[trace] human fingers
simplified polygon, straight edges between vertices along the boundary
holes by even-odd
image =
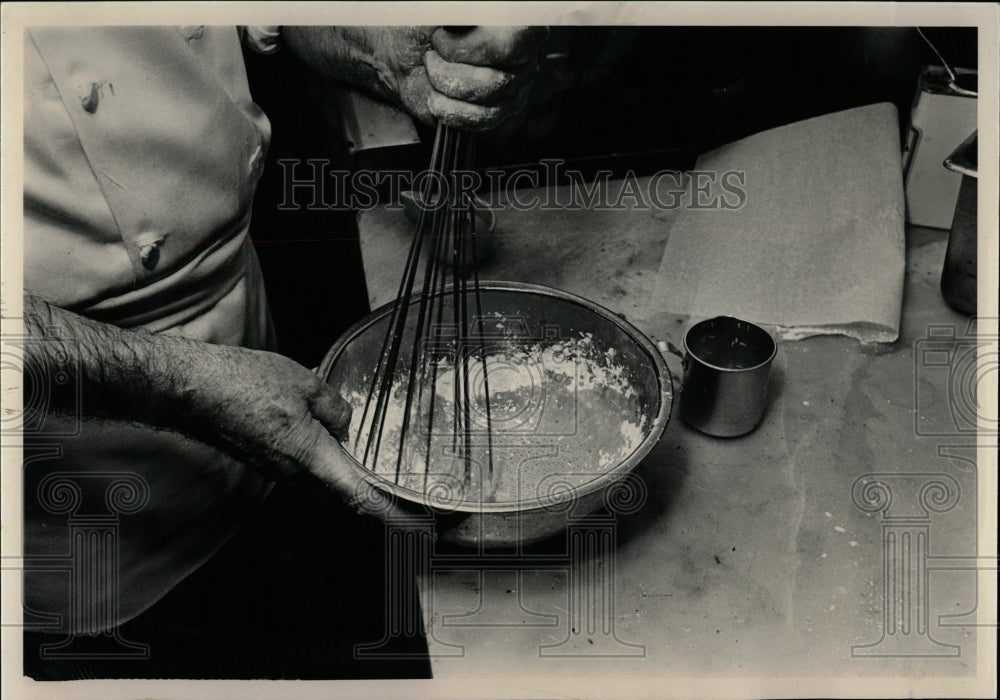
[[[534,71],[506,71],[498,69],[448,61],[435,51],[431,50],[426,53],[424,59],[428,78],[433,88],[448,97],[481,105],[496,105],[513,96],[533,77]]]
[[[330,434],[339,440],[343,441],[347,439],[351,416],[351,406],[341,397],[336,395],[328,385],[321,384],[309,403],[309,408],[313,415]]]
[[[537,58],[538,49],[548,33],[547,27],[495,27],[477,26],[466,32],[453,32],[443,28],[437,30],[431,36],[431,45],[446,61],[498,68],[511,67],[524,64]]]
[[[427,105],[429,112],[447,126],[470,130],[487,130],[495,127],[507,118],[523,110],[527,103],[529,86],[525,84],[514,97],[500,105],[481,105],[461,100],[457,100],[435,90],[428,96]]]

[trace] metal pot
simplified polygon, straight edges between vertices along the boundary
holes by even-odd
[[[494,547],[542,540],[566,527],[568,517],[589,514],[604,504],[613,506],[633,495],[635,485],[623,480],[657,443],[670,417],[673,400],[672,379],[663,358],[651,341],[623,318],[590,301],[560,290],[514,282],[481,282],[480,291],[484,313],[517,319],[527,337],[550,343],[587,333],[602,347],[614,349],[616,362],[624,368],[628,385],[635,391],[644,427],[640,443],[623,461],[574,481],[554,472],[540,480],[536,491],[511,502],[473,502],[451,498],[446,494],[423,493],[399,485],[355,463],[366,481],[403,506],[433,516],[437,536],[444,541],[473,546]],[[331,348],[317,371],[325,381],[342,392],[370,388],[369,378],[377,362],[392,308],[392,302],[376,310],[349,329]],[[589,429],[581,424],[561,439],[566,440]],[[539,445],[552,437],[539,435]]]

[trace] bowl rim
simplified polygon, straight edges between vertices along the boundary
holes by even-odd
[[[554,497],[536,497],[516,502],[459,502],[430,498],[426,495],[401,486],[367,469],[345,448],[349,460],[366,482],[398,498],[436,510],[459,513],[521,513],[529,510],[554,508],[570,500],[587,495],[616,481],[637,466],[659,442],[670,418],[674,401],[673,378],[662,354],[648,337],[624,317],[591,300],[563,290],[536,284],[508,281],[480,281],[479,287],[481,291],[524,292],[553,297],[579,305],[613,323],[626,333],[650,359],[659,385],[659,408],[642,442],[628,457],[614,467],[602,473],[592,480],[569,489]],[[350,342],[383,317],[391,313],[396,300],[392,300],[373,310],[346,330],[333,344],[315,371],[321,380],[326,383],[337,359]]]

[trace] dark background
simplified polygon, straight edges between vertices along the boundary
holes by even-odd
[[[672,27],[554,27],[545,48],[546,59],[533,91],[529,110],[478,139],[478,167],[512,167],[535,164],[542,158],[559,158],[586,174],[602,168],[641,173],[691,167],[699,153],[756,132],[822,114],[880,101],[892,101],[899,110],[901,135],[907,128],[920,68],[940,62],[914,28]],[[342,138],[335,103],[325,96],[329,90],[288,54],[262,56],[246,52],[252,94],[272,120],[273,136],[265,173],[256,197],[252,233],[262,264],[282,351],[310,368],[316,366],[338,335],[368,310],[354,213],[348,212],[277,211],[282,195],[277,158],[329,158],[335,167],[372,166],[349,157]],[[924,32],[953,67],[976,68],[977,40],[975,28],[926,28]],[[426,167],[433,130],[421,125],[422,144],[378,154],[379,163],[418,170]]]

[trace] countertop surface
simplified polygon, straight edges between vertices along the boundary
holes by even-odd
[[[889,346],[866,347],[839,335],[779,343],[763,424],[752,434],[737,439],[712,439],[685,426],[676,407],[660,443],[635,471],[639,484],[631,502],[597,526],[602,535],[588,539],[584,528],[495,562],[475,551],[434,553],[421,575],[424,615],[435,678],[516,677],[603,678],[969,676],[977,669],[977,609],[982,624],[985,566],[977,559],[977,482],[975,437],[964,419],[970,405],[969,352],[975,345],[968,319],[948,309],[937,290],[948,232],[928,229],[907,230],[907,269],[900,339]],[[623,315],[651,338],[680,347],[690,319],[657,310],[656,277],[675,211],[514,210],[500,209],[490,258],[480,266],[480,277],[547,285],[578,294]],[[413,226],[400,211],[372,210],[361,216],[363,254],[373,306],[394,296]],[[679,390],[678,362],[668,357]]]

